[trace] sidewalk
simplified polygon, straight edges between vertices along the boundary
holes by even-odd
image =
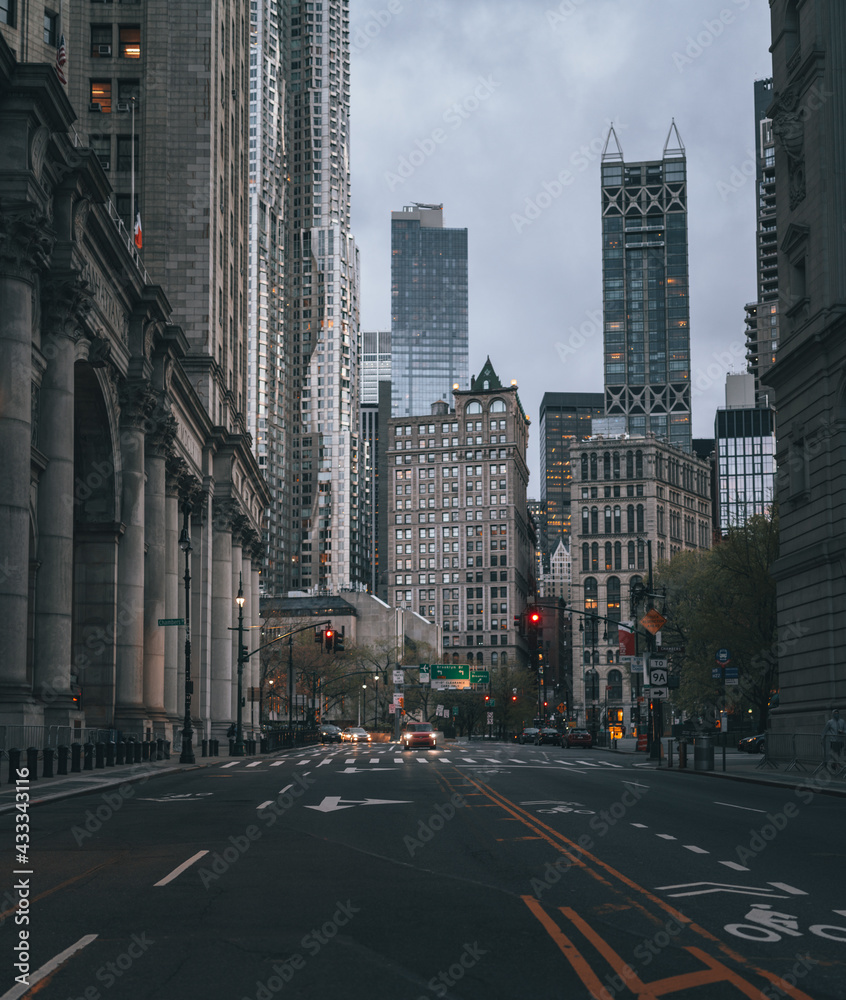
[[[628,737],[617,741],[616,749],[595,748],[589,751],[563,750],[566,755],[579,753],[626,756],[632,763],[645,769],[665,770],[683,780],[705,778],[741,781],[778,786],[846,797],[846,769],[834,775],[823,769],[812,775],[812,769],[786,771],[786,762],[779,762],[777,767],[769,766],[761,755],[742,753],[732,749],[726,749],[724,771],[722,749],[715,747],[714,770],[698,770],[694,769],[693,748],[689,748],[687,768],[681,770],[674,740],[672,762],[666,756],[659,760],[652,760],[642,751],[636,751],[636,738]],[[177,754],[170,759],[94,770],[47,778],[30,779],[27,789],[30,807],[63,798],[100,793],[119,786],[140,783],[159,776],[203,767],[216,766],[233,759],[226,755],[215,757],[196,756],[194,764],[181,764]],[[8,783],[8,762],[3,760],[0,790],[0,814],[15,810],[16,785]],[[275,751],[263,756],[274,757],[287,751]],[[490,741],[497,746],[509,746],[506,742]],[[455,740],[447,744],[454,746],[466,740]],[[481,742],[475,740],[469,745],[475,748]],[[264,755],[256,754],[249,759],[259,759]],[[667,739],[662,744],[666,753]]]

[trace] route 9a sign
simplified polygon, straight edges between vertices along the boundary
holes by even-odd
[[[660,658],[650,658],[649,663],[649,680],[650,686],[662,687],[666,687],[668,682],[668,664],[666,659]]]

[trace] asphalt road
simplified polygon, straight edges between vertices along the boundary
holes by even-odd
[[[842,886],[844,800],[799,789],[710,780],[645,766],[640,756],[493,743],[404,752],[394,745],[316,747],[268,758],[221,759],[206,767],[38,806],[29,812],[26,866],[15,858],[15,813],[1,815],[0,1000],[37,995],[40,1000],[269,1000],[274,997],[427,998],[595,997],[776,998],[826,1000],[845,996],[846,892]]]

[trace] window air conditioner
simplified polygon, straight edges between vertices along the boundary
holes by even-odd
[[[109,158],[100,156],[98,158],[104,171],[110,171],[110,162]]]
[[[127,112],[131,111],[129,102],[119,102],[116,106],[118,112]]]
[[[110,44],[99,44],[98,47],[98,56],[111,56],[112,52],[112,48]]]
[[[89,103],[89,112],[101,112],[101,105],[95,102]]]

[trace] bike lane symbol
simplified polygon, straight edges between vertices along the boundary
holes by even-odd
[[[770,904],[756,902],[744,918],[751,923],[745,924],[738,923],[725,925],[724,929],[729,933],[742,939],[763,942],[776,942],[781,940],[783,936],[803,937],[803,932],[799,930],[798,918],[794,915],[773,910]],[[835,941],[846,941],[846,927],[826,924],[813,924],[807,929],[816,936]],[[837,915],[846,915],[846,910],[833,910]]]

